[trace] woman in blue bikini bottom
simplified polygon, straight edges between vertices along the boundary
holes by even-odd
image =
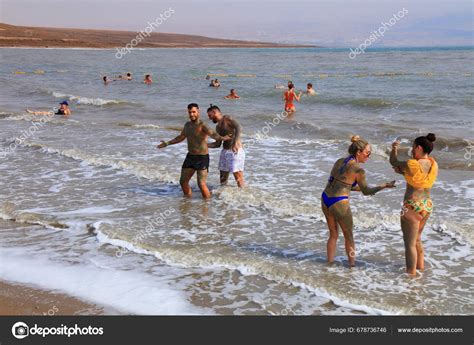
[[[341,227],[345,240],[345,248],[348,258],[349,266],[355,266],[355,247],[352,230],[353,228],[353,222],[352,215],[349,203],[349,197],[350,191],[359,191],[366,195],[372,195],[386,188],[392,188],[396,185],[394,181],[379,186],[371,187],[368,186],[365,178],[365,171],[361,168],[360,164],[367,162],[371,154],[371,148],[369,144],[358,136],[353,136],[351,140],[352,142],[348,151],[351,156],[337,160],[332,169],[330,178],[322,195],[321,202],[322,210],[326,218],[330,234],[327,244],[327,259],[328,263],[332,263],[335,257],[338,234],[338,226]]]

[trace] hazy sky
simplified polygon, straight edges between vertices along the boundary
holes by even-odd
[[[396,46],[433,45],[474,45],[473,36],[473,0],[412,0],[408,1],[390,0],[236,0],[177,0],[173,1],[149,0],[0,0],[0,21],[8,24],[32,26],[115,29],[136,31],[144,29],[149,21],[154,20],[171,7],[175,13],[159,27],[159,31],[166,32],[195,34],[215,37],[280,42],[308,43],[326,46],[357,46],[397,12],[405,8],[408,12],[404,17],[386,31],[385,36],[377,41],[377,45]]]

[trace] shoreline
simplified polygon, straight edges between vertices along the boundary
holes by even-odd
[[[15,282],[0,280],[0,316],[47,316],[70,315],[120,315],[122,314],[112,308],[95,304],[58,291],[48,290]]]
[[[198,47],[200,46],[192,47],[179,46],[167,47],[148,47],[131,49],[131,51],[155,50],[164,49],[284,49],[307,48],[311,48],[328,49],[324,47],[300,46],[294,45],[296,46],[273,46],[269,47],[265,46],[224,46]],[[100,51],[104,50],[111,51],[116,51],[118,47],[113,48],[107,47],[100,48],[94,47],[73,47],[49,46],[45,47],[37,46],[0,46],[0,49],[52,49],[75,50],[96,50]]]
[[[4,23],[0,23],[0,47],[9,47],[13,48],[24,47],[50,48],[54,47],[67,48],[123,49],[142,48],[277,48],[318,47],[314,45],[292,44],[241,40],[216,38],[197,35],[156,32],[151,33],[145,38],[137,39],[137,32],[133,31],[88,29],[17,26]]]

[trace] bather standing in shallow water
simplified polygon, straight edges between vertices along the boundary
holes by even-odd
[[[407,188],[404,197],[403,206],[401,216],[401,225],[405,247],[406,267],[407,273],[414,276],[417,269],[424,270],[424,250],[421,241],[421,234],[433,208],[430,191],[436,179],[438,172],[438,167],[437,163],[433,158],[429,156],[433,149],[433,142],[437,139],[433,133],[430,133],[426,136],[422,136],[415,139],[412,148],[412,154],[413,158],[406,161],[399,161],[397,155],[400,142],[396,140],[392,145],[392,149],[390,157],[390,161],[396,172],[404,175],[407,183]]]
[[[349,203],[349,195],[351,191],[360,191],[365,195],[373,195],[386,188],[395,188],[395,181],[372,187],[368,187],[365,177],[365,172],[359,164],[367,162],[371,154],[371,148],[369,144],[358,136],[353,136],[348,151],[350,155],[348,157],[337,160],[332,169],[330,178],[322,195],[321,204],[323,212],[326,218],[330,234],[327,244],[327,262],[332,263],[335,257],[337,241],[339,233],[338,226],[341,226],[345,241],[345,248],[350,266],[355,266],[355,245],[353,237],[353,219]]]

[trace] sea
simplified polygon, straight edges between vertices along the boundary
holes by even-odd
[[[130,315],[445,315],[474,313],[473,229],[474,156],[474,47],[432,47],[428,48],[376,48],[350,59],[348,49],[305,48],[241,49],[134,49],[118,60],[115,50],[0,48],[0,280],[64,293]],[[241,123],[246,154],[244,189],[239,189],[231,176],[228,186],[220,186],[218,164],[220,149],[210,149],[211,162],[208,181],[213,197],[203,201],[193,177],[193,198],[184,198],[179,185],[180,170],[188,148],[184,142],[158,151],[155,145],[178,136],[187,120],[187,104],[199,103],[202,121],[214,128],[205,111],[212,103]],[[400,216],[406,181],[392,170],[388,160],[392,141],[400,139],[405,159],[414,138],[433,132],[437,137],[432,155],[439,163],[439,176],[431,192],[435,208],[422,234],[427,268],[413,278],[406,275]],[[327,225],[321,210],[320,196],[335,160],[346,157],[351,135],[358,135],[370,142],[373,154],[364,166],[369,186],[395,180],[397,187],[368,197],[354,191],[350,196],[358,265],[349,269],[340,233],[335,264],[326,264]],[[302,96],[292,117],[283,112],[282,89],[290,79],[302,91],[311,82],[318,95]],[[51,111],[66,99],[74,112],[71,117],[27,115],[25,109]],[[102,76],[112,78],[129,72],[135,77],[131,81],[117,80],[104,86]],[[238,100],[223,99],[232,87],[242,98]],[[221,82],[221,88],[209,88],[208,74]],[[143,83],[144,74],[151,74],[154,81],[150,86]]]

